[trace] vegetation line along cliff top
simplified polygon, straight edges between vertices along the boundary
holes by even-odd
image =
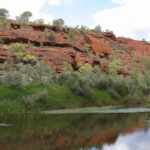
[[[28,11],[24,12],[14,20],[8,18],[9,12],[5,9],[0,9],[0,100],[0,109],[5,112],[23,112],[36,109],[42,109],[69,108],[91,106],[116,105],[145,105],[149,106],[150,98],[150,44],[146,40],[141,41],[120,37],[116,37],[113,32],[108,30],[103,32],[99,24],[94,30],[84,26],[70,27],[66,26],[63,19],[58,19],[54,20],[52,25],[44,24],[44,20],[40,19],[31,22],[30,19],[32,13]]]

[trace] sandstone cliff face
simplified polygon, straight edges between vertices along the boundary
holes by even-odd
[[[110,46],[108,41],[103,38],[98,38],[94,37],[91,35],[87,35],[87,40],[88,42],[91,46],[94,53],[100,55],[106,55],[104,54],[109,55],[110,55],[112,51],[112,50],[111,46]]]
[[[72,65],[76,70],[78,67],[78,63],[83,64],[89,63],[93,66],[98,65],[105,68],[107,63],[103,63],[109,61],[109,57],[113,51],[119,50],[119,56],[123,61],[126,67],[125,66],[124,72],[129,69],[131,58],[132,57],[131,53],[134,51],[138,60],[142,55],[150,55],[150,44],[143,42],[130,39],[122,38],[116,38],[114,34],[110,32],[96,33],[91,31],[86,33],[79,33],[81,32],[74,33],[74,37],[73,40],[68,39],[68,31],[63,29],[59,30],[52,26],[36,25],[32,25],[22,26],[16,23],[12,23],[9,29],[0,30],[0,62],[2,63],[9,59],[12,55],[8,50],[8,45],[12,43],[16,43],[17,42],[27,44],[27,51],[32,51],[36,55],[37,55],[39,59],[44,61],[52,67],[57,72],[62,72],[65,61],[66,62]],[[51,31],[54,35],[56,40],[52,40],[48,38],[47,33],[51,33]],[[84,49],[88,47],[91,50],[87,53]]]

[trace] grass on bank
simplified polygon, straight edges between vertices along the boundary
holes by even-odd
[[[38,85],[36,84],[33,84],[26,86],[23,88],[18,88],[10,86],[0,85],[0,112],[7,113],[22,113],[41,110],[54,109],[71,108],[75,108],[89,106],[101,106],[105,104],[109,104],[113,102],[113,101],[110,95],[104,91],[100,91],[94,90],[93,94],[91,99],[87,99],[86,97],[80,96],[75,95],[67,86],[54,84],[49,86]]]

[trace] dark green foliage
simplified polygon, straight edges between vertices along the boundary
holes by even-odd
[[[0,8],[0,17],[7,18],[9,14],[8,10],[3,8]]]
[[[75,42],[76,34],[77,33],[76,29],[70,28],[69,29],[69,30],[66,35],[66,37],[68,41],[69,42],[74,43]]]
[[[42,19],[38,19],[34,21],[34,24],[39,25],[44,25],[44,20]]]
[[[65,23],[63,19],[59,18],[61,19],[57,19],[53,21],[53,25],[57,27],[63,27]]]
[[[24,12],[19,16],[16,17],[16,21],[19,23],[24,24],[28,24],[31,17],[32,17],[32,13],[30,11],[26,11]]]
[[[97,25],[94,30],[95,32],[100,33],[102,32],[101,26],[99,25]]]
[[[81,26],[79,29],[79,31],[83,34],[84,34],[90,31],[90,29],[86,26]]]
[[[0,40],[0,44],[4,44],[4,41],[1,37]]]
[[[1,17],[0,15],[0,29],[1,29],[5,28],[9,26],[8,20],[4,17]]]
[[[56,39],[55,33],[52,31],[45,31],[45,33],[49,41],[54,42]]]

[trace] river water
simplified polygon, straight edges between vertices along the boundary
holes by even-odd
[[[127,114],[129,113],[122,114],[118,113],[114,114],[89,114],[62,114],[24,115],[14,115],[0,116],[0,150],[150,150],[150,113],[141,113]]]

